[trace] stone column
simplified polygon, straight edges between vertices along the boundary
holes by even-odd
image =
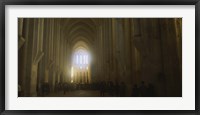
[[[44,82],[47,82],[48,84],[49,80],[49,76],[50,77],[49,73],[50,69],[54,66],[52,65],[55,64],[55,62],[52,57],[52,51],[53,53],[52,49],[53,45],[52,47],[53,32],[54,31],[52,31],[54,27],[53,22],[53,20],[51,19],[46,19],[47,23],[46,31],[47,35],[46,37],[47,41],[46,46],[46,62],[45,73],[45,77]]]
[[[136,44],[135,42],[135,38],[137,39],[137,37],[142,37],[141,36],[141,35],[140,31],[141,33],[139,19],[131,19],[131,33],[134,33],[132,34],[131,35],[131,45],[132,51],[131,49],[132,61],[132,65],[135,65],[133,66],[132,67],[132,81],[133,79],[132,83],[135,84],[139,85],[140,81],[140,79],[139,74],[141,70],[140,69],[139,52],[136,47],[135,44]],[[139,40],[141,38],[138,38]]]
[[[24,68],[20,67],[19,70],[20,72],[21,68],[23,70],[25,70],[26,67],[26,71],[23,72],[23,77],[21,77],[25,80],[22,85],[22,89],[24,94],[23,96],[30,96],[30,91],[31,87],[30,83],[31,83],[30,81],[31,77],[30,78],[31,74],[32,67],[31,69],[32,63],[32,57],[33,53],[32,55],[33,50],[32,52],[33,42],[33,31],[34,19],[29,18],[31,19],[25,19],[26,24],[24,33],[26,34],[24,35],[26,39],[25,45],[24,49],[25,48],[24,52]],[[19,62],[19,65],[23,64],[23,63]]]
[[[33,96],[37,96],[37,78],[38,80],[37,76],[38,78],[37,74],[38,64],[39,62],[42,58],[44,54],[42,50],[43,36],[43,28],[44,20],[42,19],[34,19],[34,31],[33,38],[35,38],[33,43],[35,43],[33,44],[37,46],[32,48],[33,52],[37,52],[33,54],[36,54],[34,55],[33,55],[32,60],[33,58],[32,65],[31,74],[31,78],[30,82],[31,80],[30,87],[31,85],[30,91],[30,95]]]
[[[181,76],[179,60],[177,45],[177,39],[175,23],[174,19],[162,19],[164,20],[160,20],[161,39],[163,56],[163,64],[164,72],[165,76],[163,76],[167,87],[166,89],[167,95],[172,96],[181,96],[182,92],[182,76]]]
[[[131,73],[131,49],[130,42],[131,44],[130,27],[130,19],[123,19],[122,22],[123,27],[123,31],[122,31],[124,34],[124,41],[123,39],[124,43],[123,41],[124,45],[124,54],[125,54],[122,59],[125,61],[124,66],[122,69],[123,73],[123,75],[121,79],[124,79],[121,81],[125,82],[125,83],[127,87],[127,92],[126,90],[127,94],[125,94],[129,96],[132,94],[130,94],[132,90],[132,80],[131,76],[132,78]]]
[[[29,90],[30,86],[29,88],[30,83],[29,80],[30,82],[29,78],[30,79],[27,74],[28,74],[30,69],[29,68],[28,64],[29,60],[27,59],[29,51],[28,53],[28,47],[32,45],[27,46],[29,45],[28,44],[31,40],[30,41],[29,34],[30,34],[29,31],[30,31],[29,24],[29,19],[23,19],[19,18],[18,21],[18,31],[19,29],[18,33],[19,37],[21,37],[23,36],[24,41],[25,42],[20,45],[20,41],[19,40],[20,38],[18,40],[18,46],[19,44],[18,49],[18,84],[21,85],[22,91],[23,92],[22,96],[28,96],[29,94]],[[26,69],[27,71],[24,70]],[[23,29],[22,27],[23,25]],[[22,24],[23,23],[25,24]]]
[[[116,22],[115,23],[116,19],[112,18],[111,22],[112,34],[112,40],[111,45],[112,43],[111,47],[112,45],[112,62],[113,76],[112,77],[117,81],[119,81],[119,77],[117,73],[117,68],[116,65],[117,67],[116,63],[117,59],[116,61],[116,49],[115,51],[116,47],[116,24],[115,26]]]
[[[23,26],[24,21],[23,20],[25,19],[21,18],[18,18],[18,49],[20,49],[23,45],[25,42],[25,40],[22,34],[24,33],[22,33],[24,29],[23,28],[24,24]]]

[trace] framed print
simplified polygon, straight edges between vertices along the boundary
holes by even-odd
[[[199,75],[198,71],[199,59],[199,0],[175,0],[161,1],[153,0],[149,1],[145,0],[125,1],[114,0],[102,1],[98,0],[94,1],[90,0],[62,0],[58,1],[52,0],[48,1],[44,0],[38,1],[9,0],[5,1],[1,1],[1,54],[1,113],[4,114],[80,114],[83,112],[87,114],[160,114],[199,114]]]

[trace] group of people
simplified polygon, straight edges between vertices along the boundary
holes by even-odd
[[[57,92],[63,91],[65,95],[66,92],[78,90],[90,90],[91,89],[90,86],[91,88],[90,84],[86,84],[74,83],[60,82],[61,83],[56,83],[55,86],[54,91]]]
[[[37,90],[36,88],[37,92],[37,95],[40,96],[45,96],[49,94],[51,90],[50,89],[50,84],[46,82],[44,82],[42,83],[37,85]]]
[[[100,82],[94,82],[90,84],[71,83],[63,82],[65,83],[55,83],[55,86],[54,91],[57,92],[63,91],[64,95],[65,94],[68,92],[78,90],[96,90],[100,92],[100,96],[113,96],[117,97],[121,96],[122,97],[126,95],[126,86],[124,82],[118,83],[118,81],[115,85],[112,81],[104,82],[106,81],[102,81]]]
[[[147,86],[144,81],[141,82],[139,86],[135,84],[134,86],[133,84],[131,95],[130,94],[130,92],[128,92],[126,84],[123,82],[115,82],[115,83],[111,81],[102,81],[100,82],[94,82],[90,84],[85,84],[71,83],[63,82],[65,83],[60,82],[56,82],[54,86],[54,92],[57,93],[61,91],[62,93],[62,90],[65,95],[68,92],[78,90],[92,90],[99,91],[99,95],[103,97],[103,96],[120,97],[130,96],[132,97],[152,97],[156,96],[156,93],[154,85],[150,83],[149,82]],[[43,83],[42,82],[41,87],[37,87],[37,92],[42,96],[48,95],[52,90],[49,83]],[[18,85],[18,95],[21,96],[22,96],[22,92],[21,87],[22,86]]]
[[[139,87],[135,84],[132,90],[132,92],[131,96],[134,97],[152,97],[156,96],[156,93],[154,85],[150,83],[146,86],[144,81],[142,81]]]
[[[92,84],[93,88],[93,89],[101,91],[100,92],[100,96],[108,96],[121,97],[126,96],[126,89],[127,89],[125,84],[124,82],[118,83],[120,82],[116,82],[115,84],[111,81],[106,82],[104,81],[100,81],[102,82],[97,82]]]

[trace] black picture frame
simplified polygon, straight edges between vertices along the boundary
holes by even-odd
[[[74,114],[72,115],[81,114],[88,114],[92,115],[94,114],[99,115],[116,114],[114,115],[129,114],[136,114],[141,115],[145,114],[156,115],[160,114],[165,115],[196,115],[200,113],[199,110],[200,104],[199,99],[200,87],[199,82],[200,84],[199,77],[199,59],[200,55],[199,51],[200,47],[200,14],[200,0],[0,0],[0,26],[1,24],[0,33],[0,63],[1,67],[0,72],[0,106],[1,114],[4,115],[24,115],[28,114],[32,115],[33,114],[46,115],[46,114],[50,115],[54,115]],[[195,5],[195,110],[132,110],[124,111],[126,110],[120,111],[122,110],[118,111],[110,110],[109,111],[103,110],[85,110],[87,111],[79,110],[74,111],[72,110],[60,110],[62,111],[54,110],[49,111],[45,110],[25,110],[27,111],[21,110],[5,110],[5,79],[6,75],[5,73],[6,69],[5,60],[6,62],[5,51],[5,18],[5,6],[7,5]]]

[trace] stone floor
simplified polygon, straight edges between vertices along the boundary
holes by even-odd
[[[69,91],[64,94],[64,92],[62,91],[55,93],[51,93],[48,95],[44,97],[100,97],[100,91],[96,90],[76,90],[74,91]],[[105,96],[109,96],[108,93],[105,93]]]

